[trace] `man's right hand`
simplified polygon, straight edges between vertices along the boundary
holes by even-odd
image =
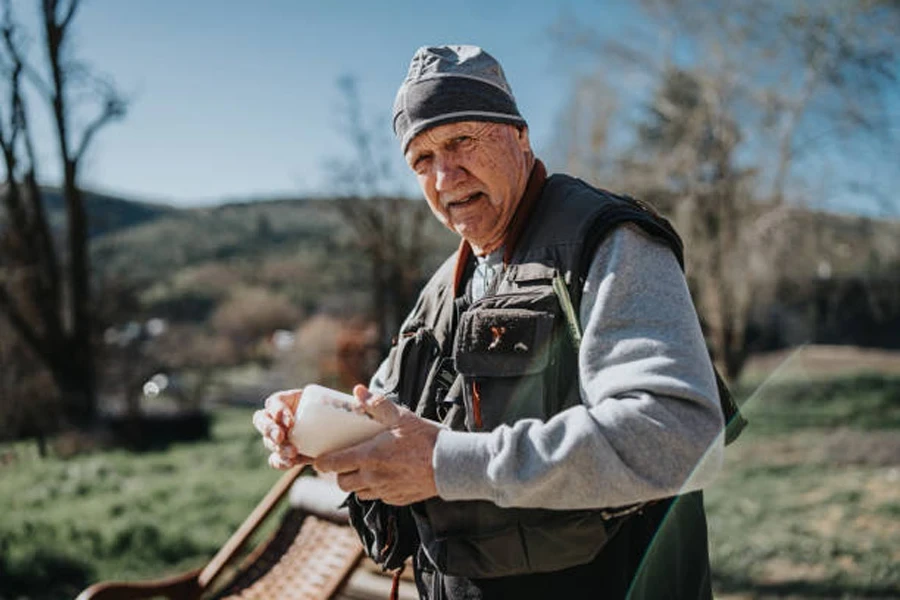
[[[268,462],[271,467],[281,470],[286,470],[296,465],[312,463],[312,458],[299,454],[296,448],[289,440],[289,434],[294,424],[294,416],[302,393],[301,389],[279,391],[267,397],[264,403],[264,408],[255,412],[252,420],[254,427],[262,434],[264,446],[271,452]]]

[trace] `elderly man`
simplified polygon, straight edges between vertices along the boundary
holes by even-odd
[[[705,516],[699,491],[721,464],[723,420],[716,380],[681,268],[681,243],[669,224],[639,202],[598,190],[573,177],[547,173],[531,149],[528,130],[498,62],[474,46],[443,46],[418,49],[396,97],[393,123],[402,151],[436,217],[462,238],[459,250],[433,275],[399,333],[398,342],[367,387],[353,390],[369,414],[390,428],[355,447],[318,457],[314,465],[320,472],[336,472],[339,486],[347,492],[352,521],[373,560],[394,569],[412,555],[418,589],[423,598],[659,598],[711,598]],[[285,440],[301,391],[275,393],[254,417],[277,469],[307,461]]]

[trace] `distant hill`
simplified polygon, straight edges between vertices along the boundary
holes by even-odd
[[[235,292],[248,287],[262,288],[284,296],[308,314],[322,309],[352,312],[366,307],[370,278],[369,263],[354,244],[353,233],[343,222],[330,199],[296,199],[262,200],[209,207],[178,209],[102,197],[91,205],[98,211],[98,228],[105,223],[108,228],[91,242],[96,277],[105,282],[118,282],[140,291],[140,303],[148,313],[190,322],[202,322]],[[859,314],[846,325],[862,332],[890,328],[899,302],[888,301],[900,276],[900,222],[796,209],[785,215],[793,232],[790,251],[779,268],[793,283],[780,290],[775,305],[758,306],[755,321],[768,332],[759,341],[767,348],[779,347],[786,341],[815,340],[831,343],[883,344],[870,335],[856,337],[823,322],[820,313]],[[456,248],[457,238],[432,219],[428,220],[424,234],[433,244],[425,256],[410,256],[427,275]],[[854,281],[861,277],[870,282],[863,295],[855,293]],[[847,298],[860,300],[851,307]]]
[[[92,256],[97,278],[130,284],[142,289],[142,303],[149,311],[175,318],[201,319],[209,315],[222,300],[241,287],[261,287],[286,296],[298,306],[311,311],[324,309],[361,310],[368,300],[368,288],[371,275],[367,258],[359,252],[350,229],[335,210],[332,200],[300,198],[225,204],[213,207],[178,209],[138,226],[111,232],[97,238],[92,242]],[[427,256],[409,256],[428,274],[456,248],[457,238],[434,219],[428,219],[423,234],[432,244]]]
[[[89,237],[95,238],[111,232],[146,223],[165,215],[177,212],[176,208],[171,206],[127,199],[120,197],[88,191],[84,191],[89,224]],[[65,224],[66,212],[61,188],[43,187],[42,191],[44,195],[44,204],[53,230],[61,231]]]
[[[89,237],[93,239],[111,232],[147,223],[165,215],[177,212],[176,208],[169,205],[139,201],[85,190],[84,194],[89,226]],[[50,226],[57,236],[62,239],[66,233],[66,209],[61,189],[53,187],[42,187],[43,202]],[[4,226],[7,214],[5,210],[0,209],[0,230]]]
[[[297,199],[293,200],[261,201],[197,208],[177,209],[134,228],[110,232],[94,241],[92,248],[96,266],[107,276],[144,280],[169,276],[183,268],[217,262],[248,262],[263,256],[290,253],[301,246],[332,248],[340,241],[343,225],[325,201]]]

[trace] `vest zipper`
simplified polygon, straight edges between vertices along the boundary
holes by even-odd
[[[474,425],[476,431],[481,431],[483,427],[480,392],[478,379],[474,379],[471,384],[472,398],[472,406]]]

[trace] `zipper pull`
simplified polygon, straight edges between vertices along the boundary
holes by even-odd
[[[477,431],[483,431],[483,424],[481,408],[481,402],[479,386],[477,380],[473,380],[471,384],[473,417],[474,422],[473,424]]]

